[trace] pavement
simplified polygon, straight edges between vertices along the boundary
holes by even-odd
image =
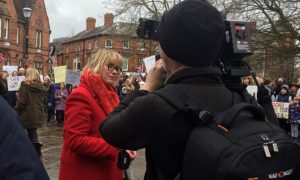
[[[42,150],[42,161],[48,173],[51,180],[57,180],[58,178],[59,172],[60,158],[63,141],[62,134],[62,127],[56,127],[54,123],[55,122],[51,122],[50,127],[45,126],[42,128],[38,129],[39,138],[43,145]],[[143,178],[145,170],[145,162],[144,149],[138,151],[138,155],[134,161],[133,162],[133,171],[135,179],[136,180],[143,180]]]

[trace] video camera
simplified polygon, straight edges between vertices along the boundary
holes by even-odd
[[[251,69],[242,59],[247,56],[253,54],[251,44],[251,39],[250,32],[249,23],[247,22],[228,20],[224,20],[225,28],[223,44],[218,58],[215,64],[223,71],[224,78],[229,79],[234,78],[232,77],[239,78],[245,76],[253,75]],[[137,29],[137,36],[142,39],[151,40],[157,40],[157,32],[159,21],[153,19],[141,18],[139,20],[139,25]]]

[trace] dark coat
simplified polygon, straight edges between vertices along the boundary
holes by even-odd
[[[7,81],[6,81],[2,79],[0,79],[0,94],[7,102],[7,94],[8,92]]]
[[[193,126],[191,122],[179,114],[174,117],[173,114],[177,111],[163,99],[157,95],[153,94],[148,94],[142,91],[132,91],[106,119],[100,128],[101,135],[109,143],[121,149],[137,149],[146,148],[146,152],[147,168],[145,176],[145,180],[173,180],[180,171],[185,144],[189,134]],[[221,81],[221,75],[218,69],[209,68],[203,69],[188,69],[177,72],[167,80],[166,87],[169,84],[184,84],[190,87],[186,90],[186,94],[197,96],[202,99],[202,103],[207,105],[208,109],[215,111],[221,111],[227,109],[232,106],[232,94]]]
[[[21,180],[49,180],[47,173],[41,162],[28,137],[25,133],[19,122],[21,121],[18,116],[14,110],[0,97],[0,150],[1,148],[0,157],[0,179]]]
[[[47,109],[54,109],[55,107],[55,94],[56,88],[55,84],[53,84],[51,83],[49,88],[47,90]]]
[[[23,82],[22,83],[20,89],[20,93],[17,101],[16,110],[19,115],[20,115],[22,124],[25,129],[35,129],[41,127],[44,121],[45,116],[44,113],[44,108],[46,104],[46,92],[44,86],[41,82],[37,82],[30,84],[29,85]]]

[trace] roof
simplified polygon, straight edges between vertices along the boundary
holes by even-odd
[[[25,22],[25,16],[24,18],[22,10],[27,4],[30,7],[32,7],[32,3],[33,4],[35,0],[13,0],[16,10],[18,19],[18,21]]]
[[[103,26],[97,27],[89,31],[85,30],[77,34],[72,37],[67,41],[63,44],[66,44],[76,42],[87,39],[90,39],[94,37],[101,36],[106,36],[104,35],[113,36],[119,36],[134,37],[138,36],[136,34],[136,25],[132,23],[128,23],[118,22],[119,23],[115,23],[110,26]]]

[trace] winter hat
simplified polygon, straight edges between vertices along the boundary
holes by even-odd
[[[281,86],[280,89],[284,88],[285,89],[288,91],[289,90],[289,86],[285,84]]]
[[[222,42],[225,29],[223,18],[220,12],[205,0],[186,0],[177,4],[166,13],[163,16],[159,24],[157,35],[161,47],[166,55],[176,61],[185,65],[195,67],[203,67],[212,65],[219,53]]]

